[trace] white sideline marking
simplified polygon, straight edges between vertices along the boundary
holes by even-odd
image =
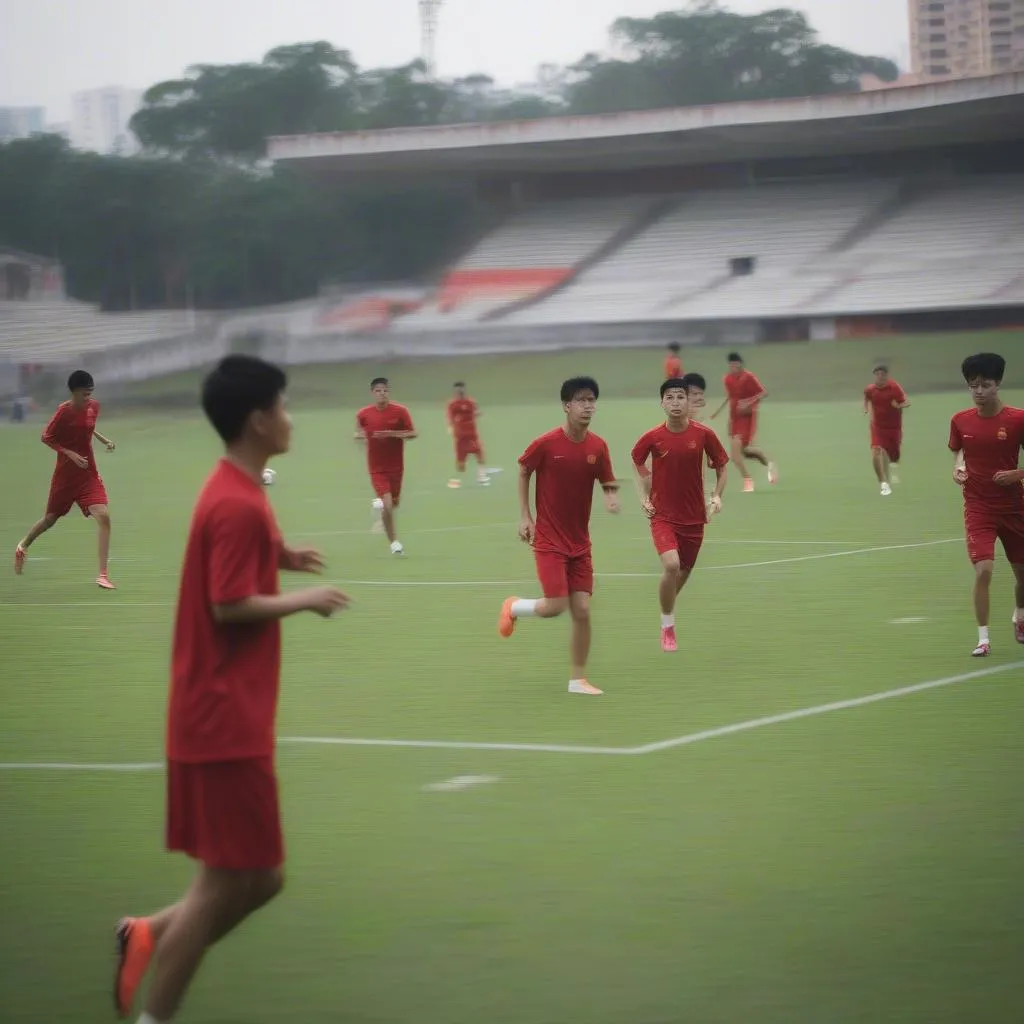
[[[461,790],[474,786],[498,783],[501,777],[484,775],[458,776],[442,782],[428,784],[423,787],[424,791],[433,792],[444,792]]]
[[[924,548],[962,542],[960,538],[901,544],[869,547],[751,562],[737,563],[704,567],[701,572],[723,571],[742,568],[747,569],[892,551]],[[344,585],[394,587],[520,587],[534,585],[532,581],[482,580],[368,580],[343,578],[338,581]],[[13,607],[170,607],[170,602],[135,602],[121,603],[101,601],[53,603],[0,602],[0,608]],[[637,573],[595,573],[596,577],[602,579],[659,579],[662,574],[657,572]]]
[[[694,744],[707,740],[834,712],[856,708],[939,688],[950,686],[1016,669],[1024,669],[1024,660],[1005,664],[880,692],[860,697],[823,704],[716,728],[653,743],[632,749],[630,753],[642,755]]]
[[[279,744],[468,750],[504,752],[528,752],[609,756],[641,756],[793,721],[865,706],[1024,668],[1024,661],[1017,661],[858,697],[748,720],[635,747],[605,747],[546,744],[374,739],[333,737],[279,737]],[[153,762],[130,763],[0,762],[0,770],[24,771],[141,772],[163,769],[163,763]]]
[[[909,617],[898,618],[890,620],[890,624],[899,625],[919,624],[929,621],[927,617],[913,616]]]
[[[403,536],[413,535],[473,531],[517,527],[519,522],[510,522],[437,527],[406,530],[402,531]],[[365,528],[353,530],[338,530],[309,532],[297,531],[295,536],[306,537],[325,537],[359,535],[369,535],[370,531]]]

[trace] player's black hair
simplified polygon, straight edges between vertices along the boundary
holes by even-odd
[[[456,381],[453,385],[454,388],[460,388],[464,389],[466,387],[465,382],[461,381]]]
[[[674,353],[678,353],[681,349],[680,343],[673,341],[667,345],[668,350]]]
[[[1006,363],[1005,358],[998,354],[985,352],[975,354],[964,359],[961,369],[963,377],[968,383],[975,379],[991,380],[1001,382],[1004,375]]]
[[[370,383],[370,388],[371,390],[380,384],[389,385],[389,381],[388,378],[381,376],[373,378]]]
[[[282,369],[259,358],[246,355],[231,355],[222,359],[204,380],[202,391],[202,406],[207,417],[218,434],[226,444],[238,440],[250,415],[257,410],[265,411],[272,408],[287,385],[287,377]]]
[[[695,372],[691,372],[686,374],[681,378],[682,386],[688,390],[693,389],[697,389],[702,391],[706,391],[706,380],[703,375]]]
[[[74,391],[80,389],[90,389],[94,388],[94,380],[91,374],[84,370],[75,370],[70,375],[67,381],[67,386],[69,391]]]
[[[887,364],[879,362],[873,367],[873,372],[877,372],[881,371],[888,372],[889,368]]]
[[[736,362],[742,364],[744,363],[742,356],[737,352],[728,353],[727,362]]]
[[[686,384],[682,378],[669,378],[661,385],[659,393],[663,399],[667,391],[674,389],[686,390]]]
[[[572,401],[575,396],[580,392],[586,390],[591,390],[595,398],[599,398],[599,388],[595,379],[588,376],[578,376],[566,380],[562,385],[560,391],[560,397],[563,404]]]

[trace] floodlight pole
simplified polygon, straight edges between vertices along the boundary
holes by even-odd
[[[419,4],[421,27],[421,55],[429,76],[432,78],[436,76],[436,39],[437,35],[440,9],[445,0],[418,0]]]

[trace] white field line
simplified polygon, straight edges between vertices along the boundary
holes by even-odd
[[[748,569],[893,551],[925,548],[961,542],[959,538],[912,543],[848,549],[837,551],[767,560],[703,567],[701,573],[738,569]],[[338,580],[339,584],[350,586],[373,586],[402,588],[443,587],[524,587],[534,585],[532,581],[490,580],[371,580],[342,578]],[[0,608],[60,607],[169,607],[171,602],[123,602],[87,601],[83,602],[52,602],[42,603],[0,602]],[[656,572],[637,573],[595,573],[598,579],[657,579],[663,574]]]
[[[403,530],[401,536],[487,530],[492,529],[509,529],[519,526],[519,521],[509,522],[426,528]],[[361,529],[318,531],[311,532],[305,531],[296,531],[295,535],[303,538],[320,537],[351,536],[371,536],[368,528]]]
[[[866,706],[1016,670],[1024,670],[1024,661],[1017,661],[849,699],[811,706],[774,715],[761,717],[634,747],[608,747],[553,744],[347,738],[341,737],[279,737],[279,744],[296,745],[431,749],[503,752],[578,754],[601,756],[642,756],[793,721]],[[114,763],[31,762],[0,762],[0,770],[67,772],[145,772],[161,770],[164,764],[157,762]]]

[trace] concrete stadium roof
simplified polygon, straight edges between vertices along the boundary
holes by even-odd
[[[939,145],[1006,141],[1024,136],[1024,71],[997,75],[829,96],[537,120],[274,137],[269,140],[270,158],[312,171],[353,178],[414,174],[510,174],[613,170],[913,149]]]

